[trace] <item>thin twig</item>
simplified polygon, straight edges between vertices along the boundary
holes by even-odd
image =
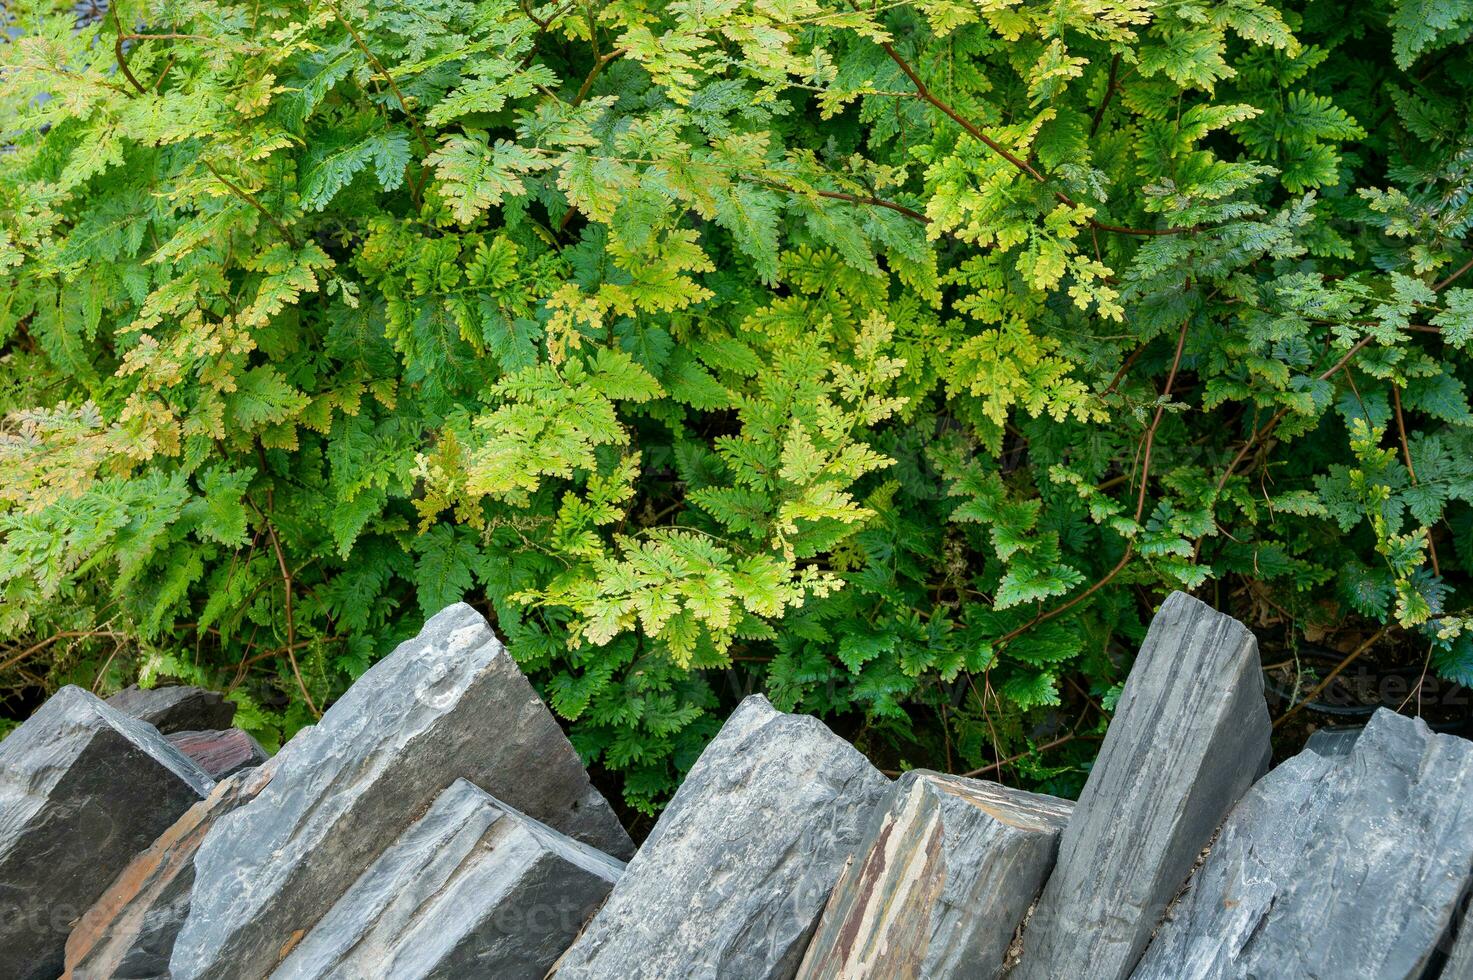
[[[0,671],[7,670],[62,639],[78,639],[83,638],[106,637],[117,639],[126,638],[125,634],[118,633],[110,630],[73,630],[71,631],[61,631],[20,651],[0,663]]]
[[[1172,365],[1157,406],[1156,412],[1146,434],[1143,445],[1142,477],[1140,483],[1135,518],[1135,522],[1139,522],[1143,514],[1149,474],[1151,467],[1154,437],[1161,421],[1177,375],[1183,353],[1189,320],[1184,320],[1180,332]]]
[[[1033,754],[1046,751],[1075,740],[1078,736],[1073,732],[1037,747],[991,764],[960,774],[964,778],[973,778],[1000,769],[1004,766],[1012,764],[1022,760]]]
[[[1389,631],[1390,626],[1382,626],[1379,630],[1342,660],[1324,679],[1295,703],[1288,711],[1273,722],[1273,728],[1278,728],[1326,689],[1347,667],[1367,651]]]
[[[1049,181],[1040,171],[989,136],[979,127],[933,93],[920,77],[916,70],[885,40],[878,44],[884,52],[910,81],[922,99],[947,116],[968,133],[1014,167],[1040,184],[1048,185]],[[1191,233],[1204,230],[1201,226],[1175,227],[1160,229],[1144,229],[1102,223],[1091,217],[1087,223],[1097,230],[1132,236],[1159,236]],[[1062,190],[1051,188],[1055,199],[1069,207],[1081,207],[1076,200]],[[851,0],[850,5],[858,11],[859,7]]]
[[[367,46],[358,31],[334,4],[332,9],[335,15],[350,35],[372,68],[386,82],[416,134],[426,155],[430,154],[432,150],[416,115],[409,107],[407,100],[392,76]]]
[[[1413,487],[1418,486],[1418,480],[1411,455],[1405,425],[1399,386],[1392,385],[1393,406],[1399,441],[1404,461],[1408,471],[1410,482]],[[1431,535],[1431,530],[1429,526],[1427,540],[1433,573],[1441,577],[1438,556]]]
[[[131,70],[123,48],[125,37],[119,14],[114,6],[111,11],[117,30],[114,42],[115,57],[121,72],[139,94],[145,94],[147,90],[134,75]]]
[[[579,106],[586,97],[594,82],[609,63],[627,53],[627,48],[621,47],[612,50],[596,59],[592,68],[584,80],[573,100],[571,106]]]
[[[1117,73],[1121,58],[1121,54],[1117,52],[1113,57],[1110,65],[1106,88],[1100,103],[1093,117],[1089,133],[1090,137],[1095,136],[1103,118],[1104,114],[1112,99],[1116,86]]]
[[[1436,284],[1432,288],[1434,292],[1439,292],[1456,281],[1473,268],[1473,258],[1471,258],[1447,277]]]
[[[283,583],[284,597],[284,613],[287,636],[286,654],[304,701],[314,716],[320,718],[322,714],[317,708],[304,682],[295,653],[296,644],[293,607],[293,577],[288,565],[276,530],[269,514],[274,511],[272,491],[268,490],[267,512],[263,513],[252,501],[252,506],[261,517],[276,558]]]
[[[237,197],[248,204],[271,223],[288,243],[295,249],[299,246],[295,237],[286,225],[269,212],[254,196],[225,177],[207,160],[201,157],[199,162],[208,170]]]

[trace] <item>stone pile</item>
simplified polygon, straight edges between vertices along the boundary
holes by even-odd
[[[1419,721],[1380,711],[1363,730],[1320,737],[1267,775],[1269,729],[1254,637],[1237,622],[1177,593],[1164,603],[1129,676],[1097,762],[1077,804],[968,778],[915,770],[892,782],[816,719],[779,713],[760,694],[743,701],[695,764],[638,853],[560,729],[483,619],[466,605],[451,606],[381,662],[272,759],[232,723],[228,702],[193,688],[125,692],[106,703],[76,688],[63,689],[0,746],[0,978],[307,980],[393,978],[844,980],[910,978],[1289,978],[1473,980],[1473,742],[1431,732]]]

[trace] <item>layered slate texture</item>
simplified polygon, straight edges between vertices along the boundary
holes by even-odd
[[[558,980],[733,978],[764,980],[794,976],[816,922],[847,858],[854,852],[889,782],[857,751],[816,719],[779,713],[759,694],[745,699],[701,755],[607,901],[560,963]]]
[[[212,780],[151,727],[117,711],[86,691],[71,686],[63,688],[0,744],[0,936],[0,976],[9,980],[54,979],[62,970],[64,947],[71,927],[130,860],[211,789]]]
[[[385,980],[461,980],[475,976],[505,980],[541,980],[619,878],[625,864],[505,806],[464,779],[444,791],[427,812],[380,856],[274,972],[271,980],[359,980],[368,976]]]
[[[194,855],[217,819],[253,799],[272,777],[272,762],[220,780],[206,799],[192,806],[148,848],[134,858],[83,916],[66,942],[66,968],[62,980],[137,980],[168,977],[169,961],[178,931],[189,912],[194,881]]]
[[[134,684],[107,699],[107,704],[120,712],[151,724],[161,733],[167,735],[178,732],[218,730],[230,727],[237,707],[220,693],[190,686],[178,686],[143,689]]]
[[[196,881],[189,915],[177,938],[170,963],[173,980],[257,978],[269,972],[383,850],[457,778],[465,777],[502,801],[568,835],[615,856],[628,855],[633,846],[604,799],[594,790],[572,746],[482,617],[466,604],[455,604],[430,619],[421,633],[365,673],[313,728],[301,732],[276,755],[276,775],[256,799],[219,820],[195,855]]]
[[[1116,980],[1129,976],[1167,907],[1202,850],[1234,804],[1268,766],[1270,729],[1255,638],[1243,625],[1182,593],[1171,593],[1155,618],[1123,689],[1103,746],[1061,839],[1057,863],[1023,935],[1024,954],[1014,976],[1021,980],[1057,980],[1068,977]]]
[[[953,980],[1000,977],[1012,937],[1053,866],[1059,837],[1073,807],[1069,802],[981,781],[917,770],[902,776],[872,820],[864,840],[835,887],[799,973],[800,980],[886,980],[901,977]]]
[[[258,766],[267,761],[269,755],[253,737],[241,729],[231,728],[223,730],[183,731],[166,736],[168,741],[186,755],[214,779],[219,780],[247,768]]]
[[[1278,978],[1319,977],[1352,980],[1424,977],[1450,934],[1473,864],[1473,742],[1431,732],[1423,722],[1379,709],[1347,754],[1329,757],[1307,749],[1262,779],[1236,808],[1135,973],[1140,980],[1200,980],[1235,977]]]

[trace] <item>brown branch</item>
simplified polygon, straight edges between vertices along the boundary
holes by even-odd
[[[78,639],[100,637],[124,639],[127,635],[110,630],[72,630],[61,631],[20,651],[0,663],[0,671],[7,670],[62,639]]]
[[[997,770],[1026,758],[1031,755],[1049,750],[1075,740],[1078,736],[1072,732],[1066,735],[1024,752],[965,773],[961,774],[963,778],[973,778]]]
[[[387,84],[415,132],[426,157],[433,152],[422,128],[418,118],[410,108],[406,98],[391,75],[368,47],[359,33],[335,4],[331,8],[335,16],[348,32],[372,68]]]
[[[1447,277],[1436,284],[1432,288],[1434,292],[1439,292],[1456,281],[1473,268],[1473,258],[1471,258]]]
[[[1183,353],[1189,320],[1184,320],[1179,336],[1172,365],[1159,400],[1155,414],[1144,438],[1142,472],[1134,521],[1139,522],[1143,513],[1148,482],[1151,466],[1154,437],[1161,421],[1177,375]]]
[[[580,105],[587,95],[592,85],[607,65],[627,52],[627,48],[621,47],[613,50],[597,58],[592,68],[584,80],[573,100],[571,105],[576,106]]]
[[[1334,365],[1319,376],[1317,380],[1325,381],[1347,366],[1353,357],[1372,342],[1373,338],[1368,334],[1350,348],[1344,356]]]
[[[1142,344],[1125,359],[1105,389],[1101,393],[1102,397],[1113,393],[1139,358],[1147,348],[1148,344]]]
[[[257,505],[251,504],[262,520],[277,561],[283,584],[284,596],[284,613],[287,636],[287,644],[284,650],[305,703],[314,716],[320,719],[321,713],[317,708],[304,682],[295,653],[296,645],[293,605],[293,576],[287,564],[277,532],[269,515],[274,509],[273,493],[268,489],[267,512],[263,513]]]
[[[1049,180],[1033,166],[990,137],[985,132],[932,92],[916,71],[894,48],[889,42],[879,42],[883,51],[911,82],[920,98],[950,118],[967,132],[1020,171],[1040,184],[1047,185]],[[1091,217],[1088,221],[1089,226],[1100,231],[1133,236],[1158,236],[1184,234],[1204,230],[1201,226],[1144,229],[1103,223]],[[1079,203],[1066,193],[1055,188],[1052,193],[1056,200],[1070,207],[1080,207]],[[854,0],[850,0],[851,6],[858,10]]]
[[[1392,389],[1394,412],[1400,446],[1412,486],[1417,487],[1418,481],[1411,455],[1405,425],[1399,386],[1393,384]],[[1427,540],[1431,565],[1435,575],[1441,576],[1438,556],[1431,535],[1431,530],[1429,526]]]
[[[871,196],[862,196],[833,191],[815,190],[812,192],[820,197],[862,205],[868,205],[888,209],[923,224],[929,224],[931,219],[923,213],[893,201]],[[788,188],[779,188],[797,194],[803,192]]]
[[[1321,693],[1352,663],[1367,651],[1389,631],[1390,626],[1382,626],[1379,630],[1342,660],[1324,679],[1291,706],[1289,710],[1273,722],[1273,728],[1277,728],[1300,711],[1308,703]]]
[[[1103,118],[1105,112],[1111,101],[1115,91],[1118,68],[1122,56],[1117,52],[1113,57],[1110,65],[1106,89],[1100,104],[1093,116],[1089,134],[1091,138],[1095,136]]]
[[[1183,354],[1189,320],[1185,320],[1180,331],[1172,365],[1161,394],[1156,413],[1143,441],[1143,459],[1140,485],[1134,519],[1138,523],[1143,515],[1147,487],[1152,463],[1151,448],[1155,433],[1163,417],[1166,403],[1171,394]],[[1134,552],[1134,540],[1127,540],[1124,552],[1114,566],[1084,591],[1057,606],[1038,614],[1029,622],[1012,630],[999,639],[996,645],[1002,647],[1017,637],[1040,624],[1063,614],[1109,584],[1127,565]]]
[[[235,184],[225,177],[207,160],[201,157],[200,162],[208,170],[237,197],[248,204],[271,223],[288,243],[295,249],[299,246],[295,237],[286,225],[269,212],[252,194]]]
[[[114,6],[111,11],[117,30],[114,43],[115,57],[120,70],[124,76],[140,95],[148,91],[132,73],[124,49],[125,36],[123,31],[119,14]]]

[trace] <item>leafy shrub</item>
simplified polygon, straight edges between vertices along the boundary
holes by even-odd
[[[678,0],[250,0],[128,0],[86,25],[67,8],[12,2],[11,42],[0,47],[0,343],[0,634],[8,689],[174,676],[231,687],[257,732],[289,735],[437,607],[466,596],[486,609],[590,758],[619,773],[632,804],[657,806],[740,692],[760,685],[780,706],[834,717],[876,758],[958,768],[1028,751],[1040,720],[1108,711],[1154,594],[1187,587],[1224,606],[1243,591],[1309,630],[1360,616],[1417,635],[1444,676],[1473,682],[1462,602],[1473,554],[1473,419],[1466,396],[1473,290],[1465,287],[1473,149],[1467,94],[1473,14],[1453,0],[1171,2],[1160,0]],[[1017,764],[1043,786],[1076,779],[1078,756],[1031,754]]]

